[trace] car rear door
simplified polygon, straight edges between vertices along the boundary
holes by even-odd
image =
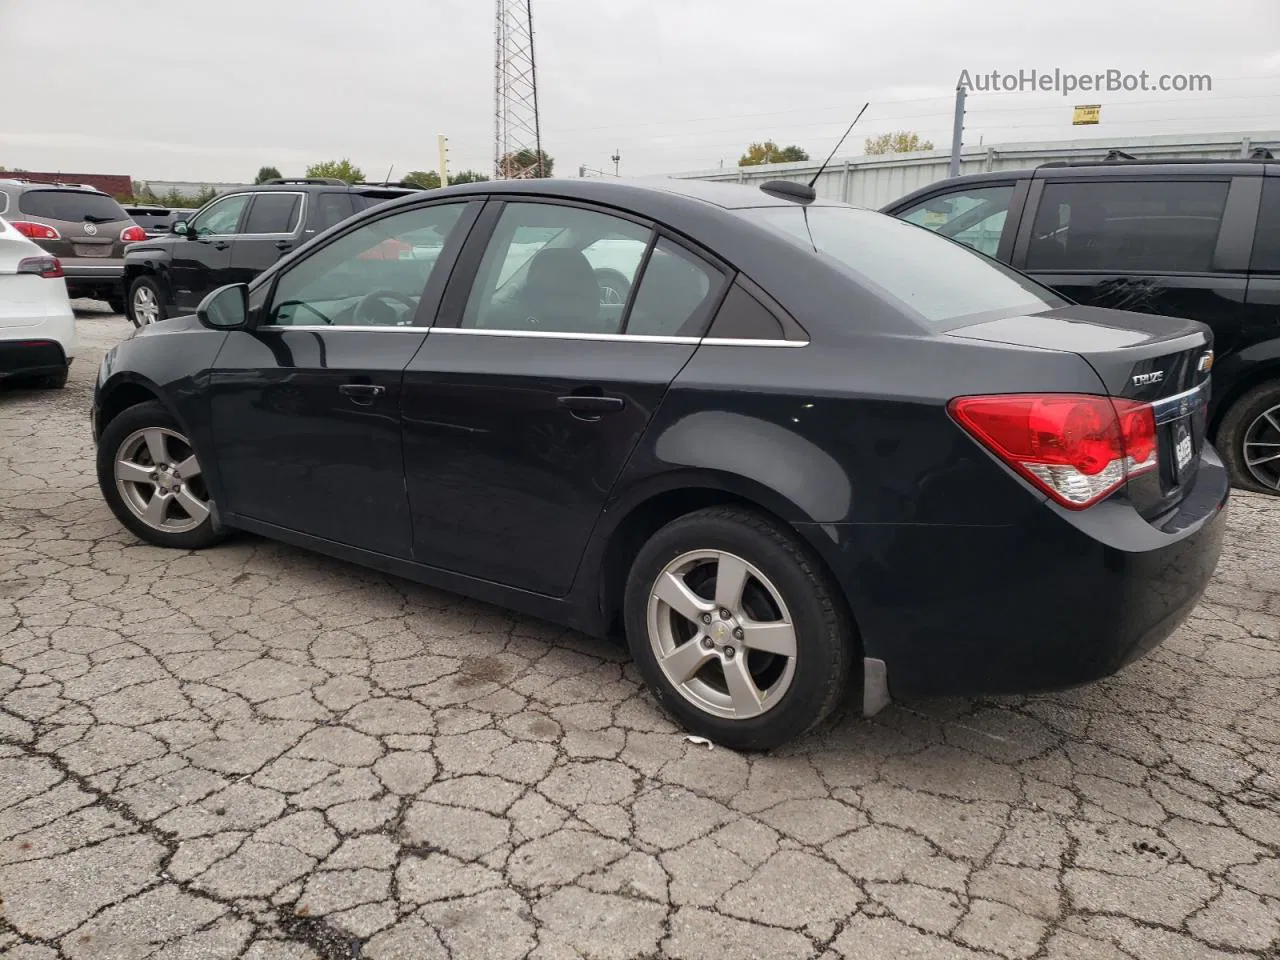
[[[306,214],[307,197],[305,193],[290,191],[263,191],[255,194],[249,207],[241,229],[232,241],[230,266],[227,282],[250,282],[298,244]]]
[[[450,263],[481,205],[463,198],[406,209],[362,222],[328,240],[253,292],[250,305],[260,313],[253,329],[229,333],[212,369],[209,390],[214,449],[224,492],[222,505],[232,522],[267,532],[287,530],[385,556],[408,559],[412,543],[401,446],[401,385],[403,369],[427,336],[423,318],[434,316]],[[445,253],[441,258],[386,257],[382,252],[388,241],[410,246],[426,237],[442,239]]]
[[[524,199],[490,202],[454,274],[437,323],[405,372],[403,401],[406,480],[414,531],[413,558],[420,563],[550,596],[566,595],[591,532],[615,481],[675,377],[696,350],[701,332],[727,281],[722,268],[643,222],[585,205]],[[620,277],[629,291],[624,303],[615,302]]]
[[[250,192],[220,196],[206,206],[188,223],[187,242],[177,242],[172,245],[170,272],[173,300],[181,310],[193,311],[206,294],[229,281],[233,242],[239,232],[253,196]]]
[[[1215,351],[1221,356],[1236,349],[1247,285],[1248,246],[1255,214],[1258,178],[1215,174],[1090,173],[1065,171],[1033,182],[1013,252],[1012,265],[1075,301],[1087,305],[1193,319],[1207,324],[1214,331]]]

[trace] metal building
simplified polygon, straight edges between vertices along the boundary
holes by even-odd
[[[1101,158],[1114,148],[1139,158],[1210,159],[1246,157],[1259,148],[1270,149],[1280,160],[1280,131],[1192,136],[1182,135],[1101,138],[996,144],[964,147],[961,157],[960,174],[1033,167],[1048,161]],[[875,209],[920,187],[947,177],[950,151],[936,150],[912,153],[835,158],[815,184],[817,195]],[[756,184],[775,179],[808,182],[818,170],[821,160],[743,167],[667,175],[673,178]]]

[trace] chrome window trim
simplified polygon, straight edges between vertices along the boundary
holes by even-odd
[[[0,215],[4,215],[8,209],[10,201],[9,199],[9,195],[5,190],[0,190]]]
[[[586,341],[699,345],[714,346],[780,347],[796,348],[808,346],[809,341],[771,340],[613,334],[602,334],[544,331],[522,331],[445,327],[373,325],[336,325],[310,324],[306,325],[264,325],[256,328],[261,331],[276,332],[296,331],[377,332],[433,334]]]
[[[240,238],[291,238],[297,236],[305,225],[306,219],[308,194],[300,191],[260,191],[251,194],[255,199],[259,196],[270,193],[275,195],[296,196],[301,198],[298,223],[294,230],[285,232],[263,233],[243,233],[231,235]]]

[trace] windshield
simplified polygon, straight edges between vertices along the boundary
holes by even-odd
[[[929,324],[936,326],[953,326],[969,318],[988,318],[1040,312],[1062,306],[1067,303],[1047,288],[1001,264],[927,229],[881,214],[855,207],[762,207],[740,211],[747,219],[787,237],[822,255],[835,266],[892,299]]]
[[[19,208],[22,213],[47,219],[66,221],[89,221],[97,223],[124,221],[129,219],[120,205],[112,198],[104,194],[78,190],[36,190],[23,193],[19,200]]]

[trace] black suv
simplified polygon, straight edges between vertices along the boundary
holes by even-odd
[[[1239,487],[1280,495],[1280,163],[1264,152],[1255,158],[1217,161],[1145,161],[1123,156],[1088,162],[1053,162],[1031,169],[984,173],[935,182],[885,206],[882,211],[935,231],[1015,267],[1078,303],[1189,318],[1206,323],[1214,333],[1213,387],[1209,413],[1210,435]],[[1174,371],[1155,371],[1147,376],[1173,376]]]
[[[167,235],[130,245],[125,258],[124,273],[128,318],[138,327],[180,313],[192,313],[206,294],[224,284],[250,281],[285,254],[360,210],[421,189],[407,184],[349,184],[341,180],[324,178],[278,179],[220,194],[187,220],[174,220]]]

